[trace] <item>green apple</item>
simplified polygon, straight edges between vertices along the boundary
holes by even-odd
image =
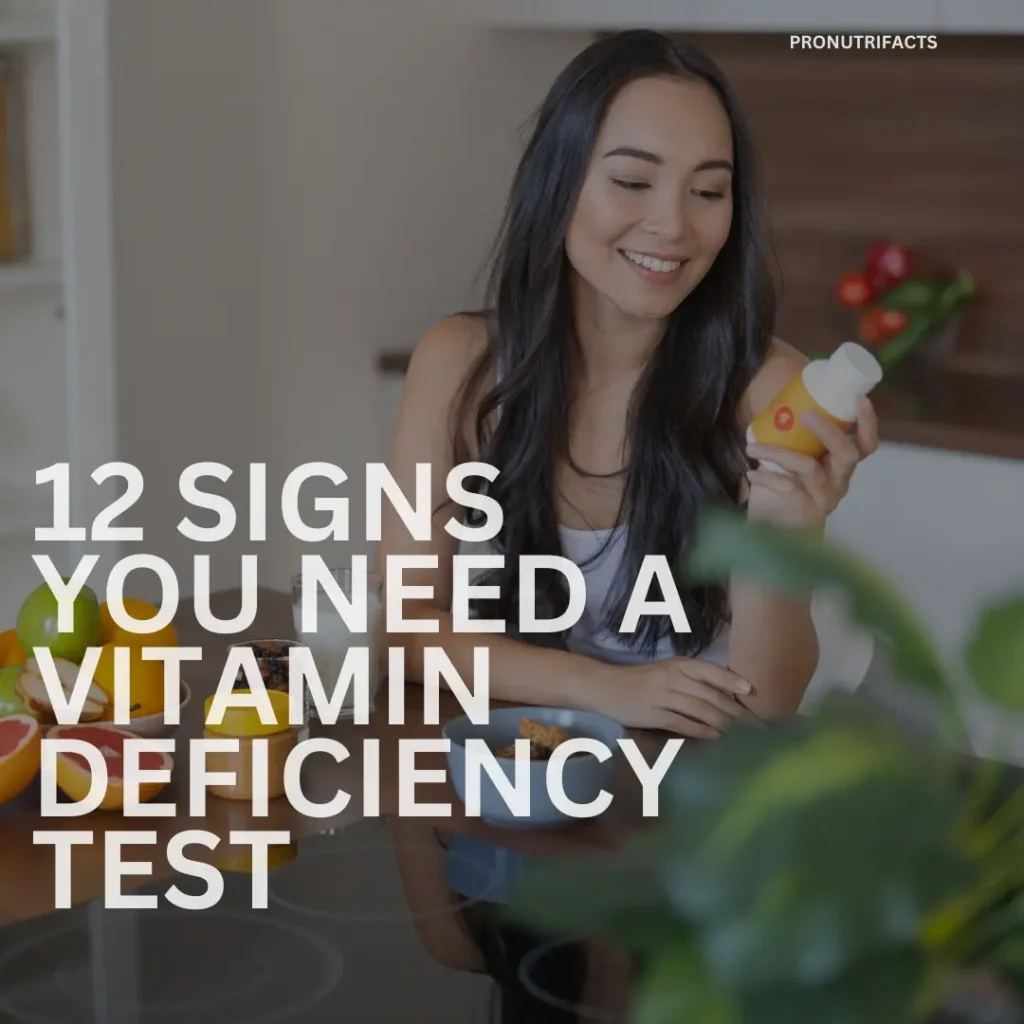
[[[77,664],[81,662],[88,647],[101,645],[101,624],[98,600],[93,590],[84,585],[74,602],[73,629],[68,632],[58,632],[58,602],[48,585],[44,582],[24,601],[18,616],[16,630],[19,641],[27,655],[36,647],[48,647],[55,658],[61,658]]]
[[[0,718],[15,714],[24,714],[26,709],[16,692],[16,687],[19,677],[23,670],[21,666],[11,666],[0,670]]]

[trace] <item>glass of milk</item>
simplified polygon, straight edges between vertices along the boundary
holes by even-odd
[[[325,695],[332,699],[350,648],[369,648],[369,676],[368,685],[369,711],[373,712],[381,679],[381,659],[383,580],[373,573],[366,573],[366,632],[352,629],[321,584],[312,574],[305,579],[305,588],[316,591],[317,612],[315,629],[303,630],[302,614],[303,577],[300,573],[292,579],[293,607],[293,624],[298,638],[311,652]],[[358,609],[358,603],[353,596],[354,575],[350,569],[330,569],[329,573],[348,602]],[[356,675],[350,679],[338,717],[338,721],[355,716]],[[315,703],[307,690],[306,701],[310,720],[318,721],[319,717]],[[354,610],[350,621],[357,624]]]

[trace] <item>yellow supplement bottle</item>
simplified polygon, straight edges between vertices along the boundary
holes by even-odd
[[[803,371],[787,384],[771,403],[747,428],[747,442],[782,447],[818,458],[825,454],[826,449],[818,437],[802,424],[800,417],[810,410],[846,430],[856,422],[858,400],[865,396],[882,380],[882,366],[866,348],[851,342],[843,343],[828,359],[814,360],[804,367]],[[761,468],[782,472],[777,466],[763,461]]]

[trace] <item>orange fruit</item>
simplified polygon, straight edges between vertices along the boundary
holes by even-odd
[[[41,760],[41,731],[39,723],[33,716],[26,714],[17,714],[0,719],[0,806],[21,794],[35,778],[39,771]]]
[[[27,657],[18,638],[16,628],[0,632],[0,669],[24,664]]]
[[[122,808],[124,803],[124,745],[126,740],[138,740],[133,733],[110,726],[84,725],[55,726],[48,734],[48,738],[74,739],[85,742],[97,749],[104,758],[108,775],[106,790],[100,808],[109,810]],[[71,799],[79,802],[88,796],[92,783],[92,769],[89,761],[82,753],[61,751],[57,753],[55,760],[57,787]],[[173,768],[173,758],[164,752],[146,751],[139,754],[139,768],[146,771]],[[139,786],[139,802],[149,802],[165,788],[167,782],[147,782]]]
[[[113,718],[115,699],[115,651],[120,648],[129,650],[129,682],[131,718],[163,713],[164,686],[163,681],[164,670],[162,661],[143,659],[141,647],[123,644],[107,644],[102,647],[92,681],[109,697],[109,719]]]
[[[175,627],[170,624],[153,633],[143,633],[122,628],[114,620],[105,601],[100,606],[100,644],[116,644],[122,646],[172,647],[178,645],[179,641]],[[123,597],[124,611],[133,618],[142,621],[148,621],[156,616],[158,610],[154,605],[137,598]]]

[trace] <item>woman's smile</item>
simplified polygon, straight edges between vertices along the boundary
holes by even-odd
[[[619,253],[636,273],[645,280],[658,284],[674,284],[678,282],[681,272],[687,261],[683,259],[675,259],[663,256],[657,256],[627,249],[619,249]]]

